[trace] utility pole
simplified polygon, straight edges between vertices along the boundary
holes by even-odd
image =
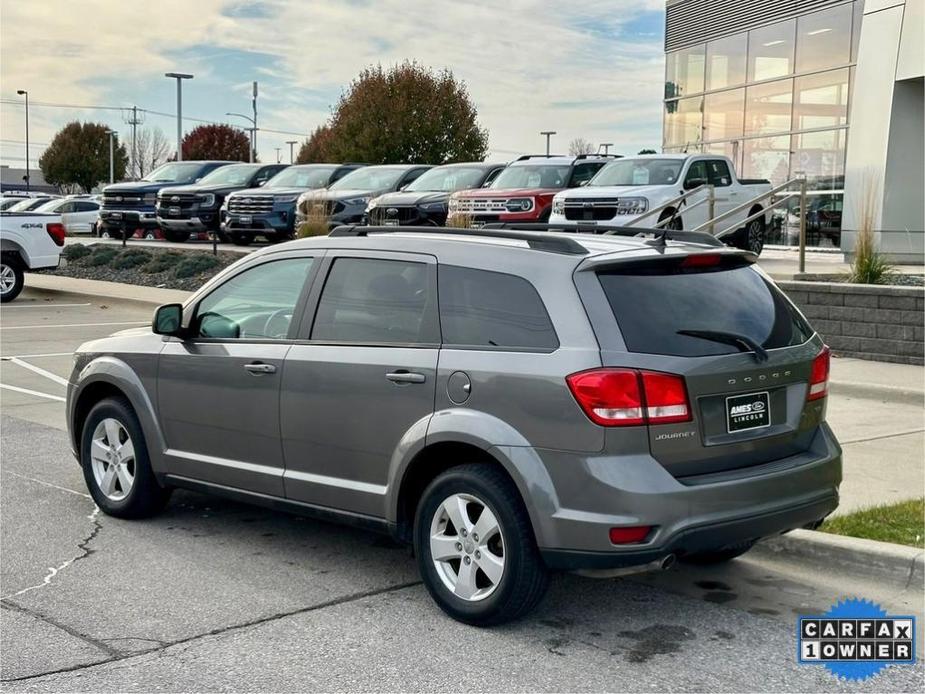
[[[288,144],[290,148],[290,164],[294,164],[294,156],[293,152],[294,152],[293,148],[297,141],[286,141],[286,144]]]
[[[558,133],[555,131],[541,131],[540,134],[546,136],[546,155],[549,156],[550,154],[550,140],[551,136]]]
[[[30,158],[29,135],[29,116],[28,91],[24,90],[17,90],[17,94],[25,97],[25,164],[26,172],[25,176],[26,192],[30,192]]]
[[[225,116],[231,116],[240,117],[250,122],[253,127],[246,129],[250,135],[250,151],[249,162],[254,163],[256,159],[255,141],[256,133],[255,121],[251,117],[244,114],[231,112],[226,112]]]
[[[109,168],[110,172],[109,176],[110,180],[110,184],[114,184],[114,138],[118,131],[108,130],[107,133],[109,136]]]
[[[607,155],[609,152],[609,148],[615,143],[600,143],[598,150],[599,154],[601,148],[605,148],[603,154]]]
[[[281,159],[280,154],[281,150],[280,146],[275,148],[276,154],[276,164],[281,163]]]
[[[138,165],[137,134],[137,126],[144,122],[144,110],[139,118],[137,105],[131,108],[131,115],[128,115],[128,108],[123,115],[123,121],[132,127],[132,141],[131,164],[130,170],[132,178],[140,178],[144,173]]]
[[[253,153],[251,158],[251,162],[256,162],[257,158],[257,107],[258,85],[258,81],[253,81],[252,100],[253,114],[252,123],[253,127],[252,142],[252,149]]]
[[[182,161],[182,81],[185,79],[191,79],[195,76],[191,74],[179,73],[165,73],[165,77],[176,79],[177,85],[177,156],[176,161]]]

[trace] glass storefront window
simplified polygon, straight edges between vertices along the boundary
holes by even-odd
[[[666,67],[665,98],[670,99],[688,94],[698,93],[704,91],[704,61],[705,45],[697,46],[666,54]]]
[[[761,178],[770,180],[773,185],[779,185],[789,180],[790,135],[744,140],[743,163],[741,178]]]
[[[852,5],[849,3],[826,10],[799,17],[797,23],[796,72],[804,72],[845,65],[850,61],[852,36]]]
[[[794,84],[793,130],[802,130],[840,126],[847,124],[848,112],[848,100],[849,72],[848,68],[836,70],[796,78]]]
[[[864,8],[864,0],[857,0],[853,4],[853,21],[852,26],[851,49],[850,57],[852,61],[856,61]]]
[[[793,70],[795,19],[786,21],[749,31],[748,54],[748,81],[753,82],[791,74]]]
[[[703,97],[698,97],[665,102],[665,121],[664,125],[665,139],[664,145],[668,147],[674,145],[683,147],[688,144],[699,143],[702,139],[702,117]]]
[[[709,42],[706,47],[706,87],[708,91],[745,83],[746,73],[747,33],[743,33]]]
[[[739,140],[719,143],[711,143],[703,146],[703,152],[706,154],[720,155],[728,157],[733,163],[735,169],[738,173],[742,171],[742,161],[741,157],[743,149],[743,142]]]
[[[845,153],[847,129],[834,130],[792,135],[790,169],[792,176],[806,175],[808,190],[842,190],[844,185]]]
[[[793,79],[787,79],[764,84],[752,86],[746,89],[745,109],[745,135],[768,135],[776,133],[787,132],[791,131],[792,99]]]
[[[708,94],[704,98],[704,141],[724,140],[741,137],[743,132],[745,88],[741,88]]]

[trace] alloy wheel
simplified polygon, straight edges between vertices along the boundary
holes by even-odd
[[[764,238],[764,230],[762,222],[756,219],[749,223],[747,230],[747,237],[746,241],[747,249],[757,254],[759,254],[763,248]]]
[[[503,576],[506,564],[503,537],[499,523],[495,515],[485,503],[473,495],[459,493],[447,497],[436,510],[431,523],[430,542],[430,553],[436,572],[444,586],[457,597],[465,601],[474,602],[487,598],[496,590]]]
[[[91,465],[95,482],[102,493],[111,501],[120,501],[126,498],[132,490],[135,477],[135,453],[133,443],[125,427],[115,418],[105,418],[98,423],[93,434],[90,449]]]
[[[12,291],[16,284],[16,278],[14,270],[12,266],[3,263],[0,267],[0,293],[5,295]]]

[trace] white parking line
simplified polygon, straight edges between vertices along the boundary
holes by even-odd
[[[0,361],[16,359],[39,358],[50,357],[71,356],[74,352],[62,352],[58,353],[49,353],[27,354],[0,356]]]
[[[49,325],[43,324],[39,324],[23,326],[10,326],[0,327],[0,330],[17,330],[43,328],[64,328],[85,327],[106,326],[129,325],[145,325],[151,321],[129,321],[127,322],[115,322],[93,323],[67,324]]]
[[[56,401],[64,402],[66,398],[59,396],[40,392],[28,389],[0,383],[0,388],[48,399]]]
[[[68,386],[68,380],[56,374],[36,366],[30,364],[16,357],[6,359],[9,361],[28,370],[64,386]]]
[[[85,303],[69,303],[61,304],[47,303],[25,304],[16,304],[12,306],[3,307],[2,311],[4,312],[11,309],[42,308],[46,308],[81,307],[92,305],[89,302]]]

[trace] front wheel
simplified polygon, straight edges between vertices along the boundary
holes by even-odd
[[[152,471],[145,440],[140,424],[128,401],[122,398],[107,398],[96,404],[88,415],[81,432],[81,460],[85,481],[93,499],[103,512],[119,518],[141,518],[154,515],[162,509],[170,495],[170,490],[159,485]]]
[[[254,234],[249,234],[237,232],[233,232],[231,235],[231,239],[234,245],[241,246],[248,246],[253,242],[254,238]]]
[[[456,620],[482,626],[504,623],[521,617],[534,608],[544,595],[548,582],[548,574],[536,545],[527,511],[514,484],[502,471],[486,464],[469,464],[450,469],[437,477],[422,494],[415,518],[414,546],[420,572],[429,593],[441,609]]]
[[[187,241],[190,236],[190,232],[186,231],[180,231],[167,229],[163,229],[162,234],[167,241],[181,243]]]
[[[12,301],[19,295],[23,288],[24,284],[24,269],[21,261],[18,256],[3,253],[0,263],[0,302],[4,303]]]
[[[665,210],[660,216],[658,222],[659,229],[660,228],[679,231],[683,230],[683,221],[679,213],[669,210]],[[662,224],[668,219],[667,224]]]

